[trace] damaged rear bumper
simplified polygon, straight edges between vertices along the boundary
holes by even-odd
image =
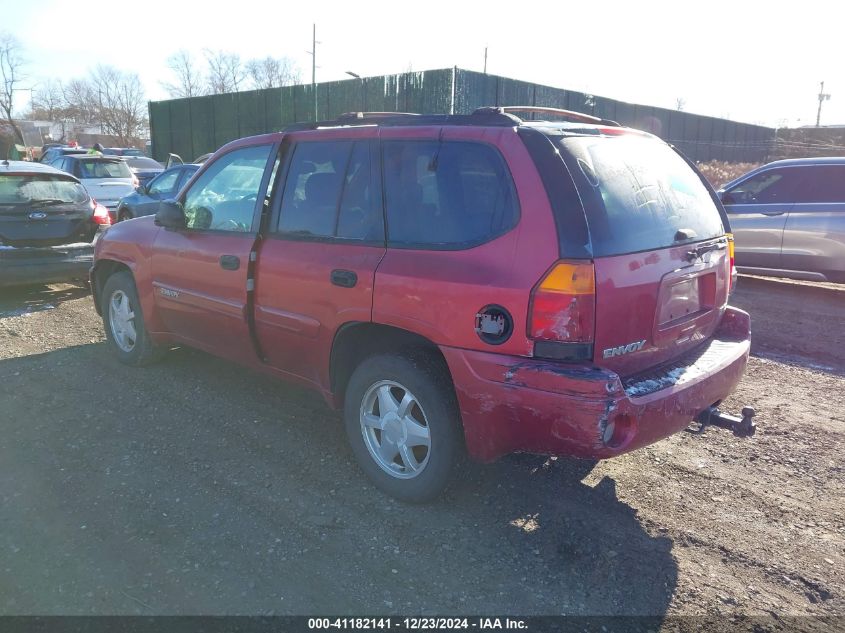
[[[717,332],[706,343],[667,366],[622,380],[615,372],[598,368],[441,347],[455,383],[469,454],[478,461],[491,461],[505,454],[517,451],[588,458],[607,458],[643,447],[684,429],[704,410],[727,397],[735,388],[745,371],[750,347],[748,313],[728,307]]]

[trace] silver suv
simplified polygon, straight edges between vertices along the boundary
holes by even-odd
[[[735,260],[738,271],[811,280],[845,282],[845,157],[780,160],[760,167],[725,185],[718,193],[728,213],[735,238]]]

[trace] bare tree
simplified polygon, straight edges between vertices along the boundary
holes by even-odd
[[[684,110],[686,105],[686,101],[684,98],[680,97],[676,99],[676,110],[678,111],[682,111]]]
[[[297,84],[300,80],[300,70],[290,58],[284,57],[275,58],[268,56],[262,59],[253,59],[248,62],[245,67],[248,75],[256,89],[265,89]]]
[[[109,66],[99,65],[92,71],[87,79],[76,79],[69,82],[63,89],[64,105],[67,117],[70,121],[90,125],[95,124],[100,126],[103,133],[117,136],[120,143],[127,145],[145,134],[148,123],[147,117],[146,98],[138,76],[133,73],[125,73]]]
[[[65,140],[69,119],[69,115],[64,96],[64,89],[60,81],[49,79],[38,89],[34,92],[31,107],[31,118],[36,119],[46,120],[61,127],[61,140]]]
[[[189,51],[182,49],[167,58],[167,65],[176,78],[173,82],[160,82],[161,86],[166,90],[171,98],[179,98],[199,96],[206,93],[202,75],[198,68],[192,55]]]
[[[209,94],[217,94],[235,92],[239,90],[246,77],[245,70],[241,62],[240,56],[236,53],[220,50],[214,51],[208,49],[204,51],[208,65],[207,86]]]
[[[25,61],[22,56],[20,43],[9,33],[0,33],[0,110],[14,133],[18,142],[24,145],[24,139],[21,130],[12,117],[15,92],[21,88],[16,87],[24,78],[22,72]]]
[[[80,124],[91,125],[98,123],[99,99],[90,82],[85,79],[73,79],[63,86],[62,93],[67,116],[70,120]]]

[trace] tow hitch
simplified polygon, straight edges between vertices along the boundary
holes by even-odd
[[[717,407],[711,406],[700,413],[694,420],[700,424],[699,429],[691,429],[692,433],[699,434],[703,433],[707,426],[715,426],[732,431],[735,436],[740,437],[750,437],[754,435],[756,430],[756,425],[753,419],[756,411],[750,407],[743,407],[741,418],[721,412]]]

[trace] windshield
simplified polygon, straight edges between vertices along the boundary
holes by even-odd
[[[34,201],[54,201],[72,203],[82,203],[88,200],[88,196],[83,186],[77,182],[61,176],[45,174],[31,174],[27,175],[0,175],[0,204],[22,204]]]
[[[674,150],[664,143],[648,138],[627,135],[615,137],[567,137],[559,141],[564,159],[569,167],[586,210],[594,256],[605,256],[663,248],[679,243],[703,240],[724,235],[724,229],[718,208],[700,178]]]
[[[79,161],[80,178],[131,178],[132,176],[130,169],[123,160],[116,160],[88,159]]]

